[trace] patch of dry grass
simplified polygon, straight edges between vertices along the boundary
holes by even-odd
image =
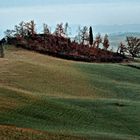
[[[31,129],[23,128],[19,128],[15,126],[0,125],[0,140],[88,140],[87,138],[75,136],[69,135],[56,134],[47,132],[40,131]]]
[[[7,86],[21,90],[25,90],[32,93],[40,95],[46,95],[55,97],[56,96],[64,97],[69,98],[77,97],[80,98],[84,97],[85,98],[94,98],[98,97],[96,93],[96,87],[93,91],[88,84],[87,77],[73,66],[76,62],[59,59],[52,57],[20,49],[19,50],[15,48],[11,48],[6,51],[6,57],[3,61],[3,66],[1,66],[0,73],[0,85],[4,85]],[[4,60],[6,59],[7,61]]]

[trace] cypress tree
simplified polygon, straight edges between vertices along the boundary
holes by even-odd
[[[93,38],[92,27],[90,25],[89,32],[89,43],[92,47],[93,43]]]

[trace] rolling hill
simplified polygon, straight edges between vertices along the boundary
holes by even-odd
[[[6,56],[4,59],[0,59],[0,139],[13,140],[17,139],[20,140],[26,139],[43,140],[109,140],[136,140],[140,139],[140,73],[139,69],[126,64],[88,63],[77,62],[60,59],[17,48],[7,46],[6,52]],[[133,65],[139,67],[138,63]]]

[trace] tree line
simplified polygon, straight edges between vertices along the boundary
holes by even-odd
[[[91,25],[89,28],[86,26],[82,26],[84,27],[78,27],[78,34],[74,37],[74,41],[80,44],[86,45],[84,44],[87,44],[91,46],[89,47],[94,47],[99,48],[100,43],[102,43],[104,48],[104,49],[108,49],[110,45],[109,46],[109,41],[107,33],[102,40],[102,38],[100,34],[99,34],[95,37],[95,41],[93,38],[93,34]],[[5,31],[6,38],[7,37],[18,37],[33,36],[36,34],[37,34],[36,29],[36,25],[32,19],[30,22],[23,22],[23,21],[18,24],[20,25],[15,25],[14,29],[13,30],[9,30],[9,29]],[[51,28],[46,24],[44,22],[43,27],[43,34],[52,34],[59,37],[62,37],[69,38],[69,36],[68,29],[70,28],[68,23],[62,24],[64,23],[57,24],[54,32],[53,33],[51,32]]]
[[[140,52],[140,39],[136,37],[127,37],[126,39],[127,45],[125,45],[121,42],[118,48],[116,53],[109,51],[108,48],[110,47],[110,43],[107,34],[103,35],[105,36],[103,37],[99,34],[94,37],[93,35],[93,31],[91,25],[89,28],[86,26],[80,27],[79,26],[77,35],[72,40],[69,36],[69,30],[70,28],[68,23],[62,24],[64,23],[57,24],[55,29],[53,33],[50,27],[46,24],[44,22],[43,27],[43,33],[37,33],[36,29],[36,25],[34,21],[32,20],[28,22],[20,22],[17,26],[16,24],[13,30],[6,29],[5,34],[7,42],[9,42],[13,39],[16,43],[16,45],[20,45],[25,47],[25,46],[31,49],[36,49],[38,48],[49,52],[61,54],[66,54],[70,56],[71,54],[76,56],[92,58],[97,59],[101,58],[106,59],[110,57],[110,59],[117,57],[119,58],[121,57],[126,59],[125,54],[129,54],[133,57],[139,56]],[[102,48],[99,47],[102,46]]]

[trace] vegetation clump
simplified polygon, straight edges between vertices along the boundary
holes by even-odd
[[[55,30],[52,34],[51,32],[48,25],[44,24],[43,25],[43,29],[44,33],[41,34],[36,32],[35,24],[34,21],[32,21],[25,23],[26,22],[21,22],[20,24],[15,26],[15,30],[8,30],[5,32],[7,39],[8,44],[13,44],[19,47],[26,48],[24,49],[32,50],[45,54],[47,54],[66,59],[74,60],[78,61],[95,62],[122,62],[126,57],[120,53],[119,54],[111,51],[108,49],[110,45],[107,33],[102,40],[102,38],[100,34],[98,34],[94,40],[93,36],[92,27],[89,28],[85,26],[83,28],[79,27],[79,31],[77,36],[76,36],[74,40],[68,37],[68,32],[69,26],[67,22],[64,26],[63,23],[59,24],[58,23]],[[103,48],[99,47],[103,45]]]

